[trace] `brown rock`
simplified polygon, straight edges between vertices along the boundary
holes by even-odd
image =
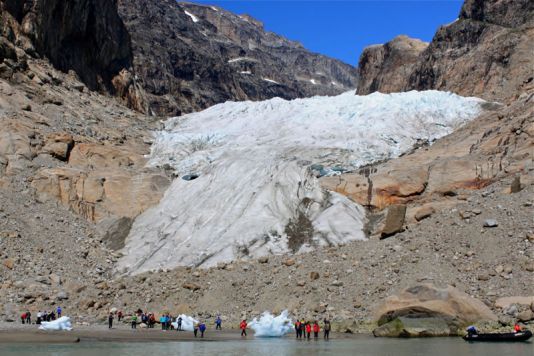
[[[71,135],[66,133],[56,133],[48,135],[45,144],[42,151],[51,155],[60,160],[65,161],[67,160],[71,150],[74,145],[74,141]]]
[[[267,256],[263,256],[259,258],[258,261],[258,262],[263,264],[268,263],[269,259],[269,257]]]
[[[320,278],[320,276],[318,272],[313,271],[311,272],[310,273],[310,279],[312,280],[316,280]]]
[[[534,320],[534,312],[531,310],[528,310],[521,312],[517,315],[517,319],[522,322],[528,322],[532,320]]]
[[[403,231],[406,212],[406,205],[391,205],[388,209],[384,226],[381,234],[381,238],[385,238],[393,235],[399,232]]]
[[[290,258],[291,259],[287,259],[281,263],[284,265],[287,266],[291,266],[295,264],[295,260]]]
[[[417,210],[414,217],[415,217],[416,221],[420,221],[429,217],[435,212],[435,209],[434,208],[430,206],[425,206],[427,207],[423,207]]]
[[[8,258],[3,261],[3,265],[7,268],[11,270],[14,268],[15,262],[13,259],[9,258]]]
[[[521,191],[522,190],[521,185],[520,176],[515,176],[511,184],[510,191],[512,193],[517,193]]]
[[[187,282],[189,283],[185,283],[181,286],[185,289],[192,290],[190,291],[195,291],[201,289],[200,285],[196,284],[197,283]]]

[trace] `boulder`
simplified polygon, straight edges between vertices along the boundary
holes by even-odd
[[[434,323],[432,319],[442,319],[447,325],[449,334],[456,334],[463,327],[471,323],[482,321],[497,321],[496,315],[480,300],[473,298],[451,286],[440,288],[430,284],[423,284],[405,289],[397,295],[388,297],[382,305],[377,309],[376,316],[379,327],[401,318],[413,319],[409,326],[414,328],[420,319],[422,328],[421,335],[425,334],[426,330],[433,330],[429,326],[443,325]],[[383,329],[400,331],[398,321]],[[381,329],[377,333],[387,333]],[[436,328],[445,330],[440,327]],[[400,321],[403,325],[403,320]]]
[[[295,264],[295,260],[290,258],[291,259],[288,259],[282,262],[283,265],[287,266],[291,266]]]
[[[42,149],[43,153],[47,153],[60,160],[65,161],[68,159],[70,152],[74,145],[74,141],[71,135],[66,133],[55,133],[47,136],[45,143],[45,145]]]
[[[384,226],[382,230],[381,237],[382,238],[388,237],[393,235],[399,232],[403,231],[406,212],[406,205],[394,204],[396,205],[391,205],[388,209]]]
[[[181,286],[185,289],[187,289],[193,291],[199,290],[201,287],[201,286],[195,283],[189,282],[190,283],[185,283]]]
[[[517,193],[521,191],[521,185],[520,176],[516,176],[513,180],[510,187],[510,192],[513,193]]]
[[[312,280],[316,280],[320,278],[320,276],[318,272],[314,271],[313,271],[311,272],[310,273],[310,279]]]
[[[118,250],[124,247],[126,238],[130,231],[133,221],[130,217],[117,217],[114,216],[103,219],[96,227],[102,232],[102,238],[107,247],[114,250]]]
[[[421,208],[416,211],[414,216],[416,220],[416,221],[420,221],[429,217],[435,212],[435,209],[433,207],[429,206],[426,206]]]
[[[530,310],[526,310],[517,314],[517,319],[522,322],[528,322],[532,320],[534,320],[534,312]]]
[[[417,318],[399,317],[373,330],[373,335],[376,337],[422,337],[445,336],[457,335],[456,329],[452,329],[444,319],[438,317],[422,318]]]
[[[7,268],[11,270],[13,269],[15,265],[15,261],[13,259],[9,258],[8,258],[3,261],[3,265]]]

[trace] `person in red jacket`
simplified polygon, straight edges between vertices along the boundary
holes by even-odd
[[[319,325],[317,321],[318,320],[315,320],[313,326],[314,339],[317,340],[318,338],[319,333],[320,329]]]
[[[241,336],[247,336],[246,330],[247,326],[247,323],[245,319],[244,318],[240,324],[240,329],[242,330],[241,332]]]
[[[514,326],[514,332],[516,332],[517,333],[522,331],[520,326],[517,322]]]
[[[310,322],[306,322],[305,328],[307,339],[310,340],[311,332],[311,326]]]

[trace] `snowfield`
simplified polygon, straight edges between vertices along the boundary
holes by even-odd
[[[137,218],[133,225],[118,265],[118,272],[139,273],[147,270],[185,265],[206,267],[240,258],[255,258],[263,255],[306,251],[319,246],[343,244],[350,241],[366,239],[363,229],[366,219],[364,209],[347,198],[322,188],[317,177],[351,170],[374,161],[395,157],[409,150],[420,140],[431,141],[448,134],[474,117],[481,111],[482,99],[461,97],[450,93],[434,91],[356,96],[351,92],[334,97],[318,97],[288,101],[277,98],[260,102],[226,102],[200,112],[169,119],[163,131],[157,133],[149,161],[152,166],[170,165],[175,169],[177,176],[158,205],[148,210]]]

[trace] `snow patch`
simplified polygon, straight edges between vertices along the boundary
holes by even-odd
[[[240,74],[245,74],[250,75],[253,73],[250,71],[241,71]]]
[[[310,81],[313,85],[317,85],[317,83],[315,79],[310,79]]]
[[[199,20],[196,16],[189,12],[185,10],[184,9],[184,13],[191,18],[194,23],[197,23]]]
[[[320,246],[332,246],[366,238],[363,230],[366,219],[364,209],[344,196],[323,189],[317,177],[352,170],[373,162],[398,156],[408,151],[420,140],[432,141],[446,135],[476,116],[481,110],[482,99],[461,97],[451,93],[434,91],[387,94],[376,93],[359,97],[352,91],[335,97],[318,97],[288,101],[279,98],[258,102],[227,102],[202,111],[167,120],[163,131],[157,132],[150,156],[149,166],[162,166],[168,164],[174,168],[178,177],[194,173],[198,178],[193,180],[175,179],[158,204],[141,214],[134,222],[117,267],[120,272],[137,273],[160,268],[171,268],[182,265],[207,267],[240,258],[256,258],[263,255],[307,251]]]
[[[220,11],[216,8],[217,7],[212,6],[211,5],[211,9],[216,12]]]
[[[249,325],[250,328],[254,330],[255,336],[260,337],[281,337],[288,333],[292,330],[292,323],[291,319],[289,319],[287,310],[284,310],[279,316],[275,316],[266,311],[262,315],[259,319],[254,318]]]
[[[263,80],[270,83],[276,84],[280,85],[278,84],[281,84],[276,81],[272,79],[266,78],[262,78]]]
[[[72,330],[72,326],[70,321],[70,317],[64,316],[52,321],[49,322],[43,321],[39,327],[40,330],[56,331],[67,330]]]

